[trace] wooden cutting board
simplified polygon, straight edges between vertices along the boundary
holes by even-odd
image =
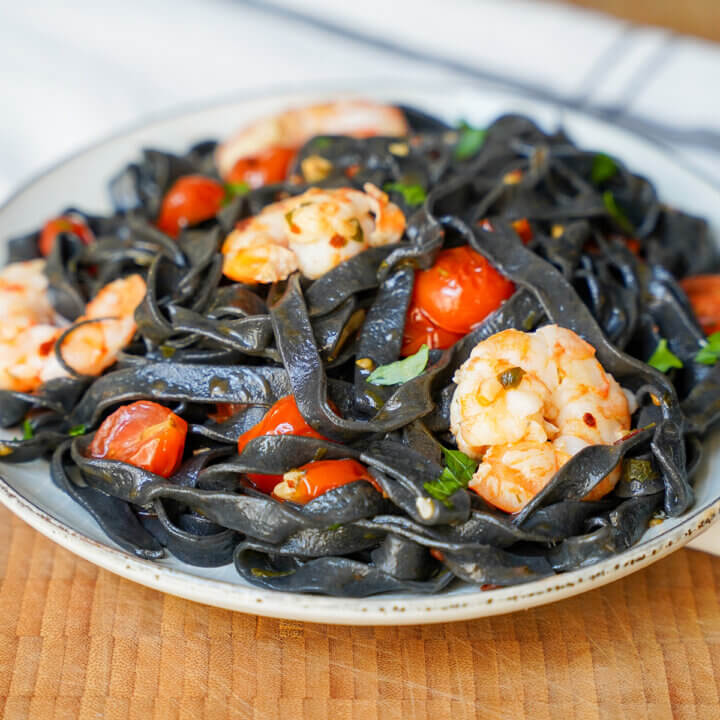
[[[502,719],[669,718],[718,718],[720,666],[720,558],[685,550],[610,586],[552,605],[507,616],[451,624],[394,628],[355,628],[270,620],[203,606],[136,585],[73,556],[0,508],[0,702],[6,719],[204,719],[227,718],[264,720],[306,718],[322,720],[434,720],[485,717]]]
[[[715,0],[567,0],[567,2],[590,9],[599,10],[638,23],[662,26],[678,32],[699,36],[720,43],[720,2]]]

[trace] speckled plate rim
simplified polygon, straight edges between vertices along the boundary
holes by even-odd
[[[488,591],[467,592],[462,594],[417,596],[410,598],[389,595],[358,599],[296,594],[267,590],[201,577],[141,559],[87,537],[69,527],[25,498],[0,477],[0,502],[35,529],[64,548],[102,568],[147,587],[207,605],[269,617],[318,623],[352,625],[405,625],[467,620],[523,610],[574,596],[613,582],[651,564],[677,550],[718,520],[719,499],[707,508],[690,514],[682,524],[622,553],[588,567],[522,585]]]
[[[470,590],[449,594],[429,595],[388,595],[356,599],[314,595],[303,595],[266,590],[234,582],[202,577],[192,573],[192,567],[174,568],[138,558],[110,544],[88,537],[37,505],[19,491],[0,472],[0,502],[28,524],[58,544],[90,562],[128,579],[154,589],[208,605],[271,617],[321,623],[356,625],[389,625],[422,624],[464,620],[517,611],[574,596],[621,578],[656,561],[683,546],[717,520],[720,507],[720,484],[712,499],[686,515],[680,522],[620,554],[590,566],[522,585],[488,591]],[[382,99],[398,98],[412,102],[414,94],[443,98],[456,92],[512,99],[512,105],[532,106],[559,120],[571,115],[582,118],[582,114],[492,88],[480,89],[463,84],[442,88],[425,86],[386,88],[378,93],[376,81],[365,83],[352,82],[351,88],[326,85],[300,93],[281,90],[247,97],[248,102],[269,98],[278,105],[342,94],[373,95]],[[202,113],[209,108],[236,107],[239,101],[227,101],[154,119],[92,145],[65,159],[19,188],[0,208],[0,220],[4,210],[36,184],[74,160],[99,150],[106,144],[144,129],[159,128],[177,118]],[[655,154],[660,153],[683,173],[693,175],[657,143],[620,128],[615,128],[625,135],[645,143]],[[708,183],[696,174],[693,179],[708,189]],[[592,122],[612,128],[609,124],[590,118]],[[108,175],[116,168],[108,168]]]

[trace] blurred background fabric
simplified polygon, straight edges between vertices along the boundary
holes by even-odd
[[[0,0],[0,202],[43,169],[102,138],[155,117],[228,98],[328,84],[352,89],[353,82],[394,83],[419,80],[426,84],[464,81],[479,89],[497,85],[586,111],[649,136],[720,187],[720,45],[655,27],[635,25],[629,20],[666,21],[670,13],[683,15],[683,29],[720,41],[720,0],[677,3],[670,0],[577,0],[572,4],[526,0],[365,0],[361,4],[323,0],[126,0],[122,2],[35,0],[29,4]],[[720,528],[703,536],[697,544],[720,552]],[[612,17],[576,6],[608,9],[624,17]]]
[[[44,0],[24,3],[0,2],[0,95],[2,102],[0,145],[0,200],[37,172],[82,147],[153,116],[225,98],[267,90],[374,79],[380,84],[418,78],[428,83],[450,78],[478,85],[499,84],[590,111],[671,144],[700,171],[720,183],[720,47],[658,28],[643,27],[568,5],[527,0],[450,0],[440,3],[417,0],[368,0],[357,4],[312,0],[126,0],[122,3]],[[661,21],[665,0],[646,4],[652,17]],[[605,0],[612,9],[623,11],[624,4]],[[586,1],[586,5],[603,6],[602,0]],[[684,14],[694,3],[681,3]]]

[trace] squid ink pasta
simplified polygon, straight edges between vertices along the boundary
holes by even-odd
[[[387,592],[438,593],[455,583],[505,587],[592,564],[636,544],[649,525],[693,507],[693,474],[702,453],[702,438],[720,413],[720,262],[706,222],[662,203],[651,182],[603,151],[580,148],[561,130],[548,134],[526,117],[505,114],[486,128],[454,126],[412,108],[345,100],[290,110],[242,128],[225,140],[197,143],[182,156],[147,148],[109,181],[112,214],[100,217],[69,207],[31,234],[9,240],[9,262],[0,272],[0,425],[19,434],[0,443],[0,463],[48,460],[53,483],[88,512],[113,542],[139,557],[155,560],[169,553],[187,564],[210,567],[233,564],[241,578],[265,589],[355,597]]]

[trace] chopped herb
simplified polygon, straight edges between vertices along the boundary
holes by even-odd
[[[497,374],[497,378],[501,385],[506,389],[510,389],[518,386],[520,383],[526,371],[519,367],[513,367]]]
[[[328,526],[327,530],[330,531],[334,531],[340,528],[342,524],[338,522]]]
[[[672,368],[683,368],[683,363],[675,354],[671,352],[668,346],[667,340],[662,338],[655,350],[647,362],[647,364],[662,372],[666,372]]]
[[[423,487],[428,494],[450,508],[452,504],[449,499],[458,489],[467,487],[477,469],[478,463],[473,460],[462,452],[457,450],[451,450],[442,447],[446,465],[439,478],[433,481],[424,483]]]
[[[618,205],[612,192],[608,190],[603,193],[603,201],[606,209],[610,215],[621,229],[629,234],[633,234],[635,230],[631,222],[625,213]]]
[[[32,439],[34,435],[34,431],[29,419],[25,419],[22,426],[23,432],[23,440],[27,440]]]
[[[362,226],[360,222],[357,218],[352,218],[349,222],[354,225],[354,230],[351,236],[351,240],[358,242],[364,242],[364,234]]]
[[[424,188],[418,184],[407,184],[399,182],[384,183],[383,189],[387,192],[393,191],[402,194],[406,204],[411,205],[418,205],[423,203],[426,198],[426,193]]]
[[[476,155],[484,143],[487,132],[486,130],[472,127],[465,122],[461,122],[459,128],[459,139],[454,151],[455,160],[466,160]]]
[[[252,568],[251,573],[254,577],[267,578],[274,578],[287,576],[293,574],[295,570],[280,571],[263,569],[261,568]]]
[[[299,234],[300,230],[297,225],[294,224],[293,220],[293,216],[294,210],[291,210],[284,214],[285,219],[288,225],[291,232]]]
[[[86,430],[86,426],[83,424],[78,425],[74,426],[68,431],[68,435],[72,437],[80,436],[85,434]]]
[[[714,365],[720,356],[720,332],[716,332],[707,337],[706,342],[694,357],[695,362],[707,365]]]
[[[406,382],[422,373],[426,367],[429,359],[429,347],[424,343],[419,350],[414,354],[403,359],[386,365],[380,366],[371,373],[367,378],[367,382],[377,385],[391,385],[400,384]]]
[[[523,329],[529,332],[533,328],[537,320],[537,313],[533,310],[531,310],[526,317],[523,322]]]
[[[247,194],[250,190],[249,184],[241,181],[242,182],[230,182],[224,184],[225,194],[221,204],[224,206],[228,204],[237,197]]]
[[[159,346],[160,351],[164,358],[170,359],[176,352],[176,348],[164,344]]]
[[[635,482],[644,483],[657,477],[657,473],[650,460],[632,458],[623,460],[622,473],[622,479],[626,482]]]
[[[328,148],[331,144],[331,140],[327,137],[319,136],[314,139],[312,145],[314,148],[319,150]]]
[[[600,185],[613,177],[619,171],[614,159],[604,153],[599,153],[594,156],[591,172],[591,180],[593,184]]]

